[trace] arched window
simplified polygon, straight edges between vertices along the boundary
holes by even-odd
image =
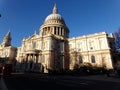
[[[94,63],[95,63],[95,56],[93,54],[91,57],[91,62]]]
[[[83,63],[83,61],[82,56],[79,56],[79,64]]]

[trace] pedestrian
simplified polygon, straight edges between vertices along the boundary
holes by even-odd
[[[2,69],[2,75],[4,75],[5,71],[5,66],[3,66]]]

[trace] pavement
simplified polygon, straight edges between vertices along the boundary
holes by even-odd
[[[110,77],[108,77],[108,76],[104,74],[105,75],[94,75],[80,76],[76,76],[62,75],[53,75],[52,78],[57,77],[62,77],[60,79],[64,78],[63,79],[63,81],[65,77],[72,78],[70,77],[78,79],[92,80],[96,80],[94,81],[98,80],[96,81],[102,81],[115,82],[120,83],[120,76],[114,74],[110,74]],[[41,78],[42,76],[45,81],[45,78],[50,78],[52,77],[46,74],[32,73],[12,73],[12,75],[16,75],[21,74],[21,75],[24,74],[22,75],[27,74],[25,75],[32,77],[30,76],[39,77],[40,76]],[[6,84],[5,86],[5,82],[2,75],[0,73],[1,78],[0,79],[0,90],[8,90]]]
[[[92,75],[88,76],[83,76],[78,78],[91,80],[106,81],[115,82],[120,82],[120,76],[116,75],[110,75],[109,77],[106,75]]]

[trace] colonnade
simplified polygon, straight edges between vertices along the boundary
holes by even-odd
[[[25,58],[27,62],[26,65],[25,70],[28,71],[35,71],[35,70],[39,71],[40,70],[40,66],[38,61],[39,59],[39,55],[37,54],[26,54]],[[36,69],[36,67],[37,67],[37,68]]]
[[[36,54],[26,54],[26,60],[31,61],[35,62],[33,63],[38,63],[38,59],[40,58],[37,57],[40,57]]]
[[[54,27],[54,34],[57,35],[65,35],[65,32],[63,28],[61,27]]]
[[[44,28],[43,29],[43,35],[45,35],[51,33],[57,35],[65,36],[67,32],[65,32],[65,30],[61,27],[46,27]]]

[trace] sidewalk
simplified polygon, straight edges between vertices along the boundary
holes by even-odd
[[[106,75],[93,75],[89,76],[86,76],[78,77],[82,79],[94,80],[107,81],[116,82],[120,82],[120,76],[114,75],[110,75],[109,77]]]

